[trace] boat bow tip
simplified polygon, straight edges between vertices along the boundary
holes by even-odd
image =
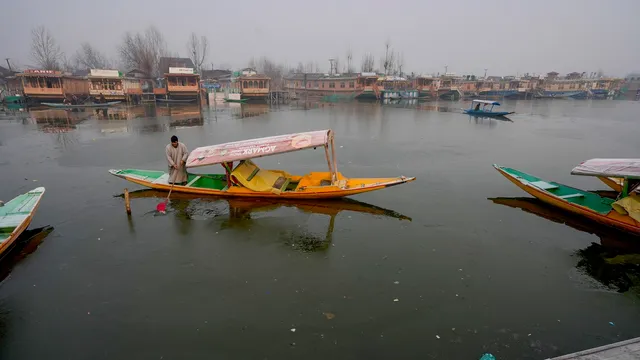
[[[45,191],[45,187],[38,187],[34,189],[30,191],[28,192],[30,193],[44,193]]]

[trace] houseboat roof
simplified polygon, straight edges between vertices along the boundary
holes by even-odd
[[[61,72],[59,71],[49,70],[25,70],[25,72],[17,74],[17,76],[31,76],[50,77],[61,77],[65,75]]]
[[[233,142],[203,147],[197,148],[190,153],[186,163],[186,167],[195,167],[206,166],[229,162],[251,159],[266,156],[301,150],[314,147],[327,145],[332,135],[332,130],[323,130],[267,137]]]
[[[165,73],[164,75],[165,77],[169,76],[186,77],[199,77],[200,75],[196,73]]]
[[[598,158],[585,161],[571,170],[571,174],[576,175],[593,176],[614,177],[636,179],[640,179],[640,159],[601,159]]]
[[[500,103],[496,101],[485,100],[481,100],[475,99],[471,101],[474,103],[478,103],[492,105],[500,106]]]

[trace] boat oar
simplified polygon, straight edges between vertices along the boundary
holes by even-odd
[[[175,177],[174,180],[171,185],[169,193],[167,197],[164,202],[159,203],[156,208],[157,211],[164,214],[165,212],[166,214],[166,207],[168,203],[172,190],[175,184]],[[174,173],[177,173],[178,169],[175,169],[174,167]]]

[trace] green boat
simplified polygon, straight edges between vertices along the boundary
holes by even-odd
[[[3,102],[4,100],[5,104],[22,104],[26,103],[26,98],[22,96],[18,95],[14,95],[10,96],[5,96]]]
[[[45,191],[45,187],[39,187],[17,197],[0,206],[0,255],[7,251],[23,231],[26,230],[30,223]]]
[[[114,102],[109,102],[97,104],[83,104],[75,105],[59,103],[50,103],[44,102],[40,104],[50,107],[57,108],[69,109],[80,108],[100,108],[109,107],[121,103],[121,101],[112,101]]]
[[[248,100],[246,99],[234,99],[224,98],[224,101],[230,103],[244,103]]]

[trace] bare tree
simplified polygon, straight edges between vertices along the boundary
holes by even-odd
[[[305,72],[308,73],[313,73],[314,69],[314,63],[311,61],[309,61],[305,66]]]
[[[187,49],[189,56],[193,62],[196,68],[195,71],[200,72],[207,56],[208,46],[208,40],[206,36],[201,36],[200,38],[193,32],[187,45]]]
[[[163,36],[156,28],[151,26],[143,33],[132,34],[128,32],[124,35],[123,43],[119,49],[120,56],[123,64],[130,69],[136,68],[153,76],[158,76],[160,72],[159,65],[160,58],[168,54],[166,43]]]
[[[393,72],[395,65],[395,53],[392,49],[390,40],[385,41],[385,55],[383,59],[382,60],[382,64],[385,72],[385,76]]]
[[[346,72],[349,73],[353,73],[354,71],[354,70],[352,66],[352,62],[353,56],[351,48],[349,48],[346,55],[347,57],[347,65]]]
[[[76,53],[74,59],[74,64],[76,68],[81,69],[104,69],[112,67],[111,63],[106,57],[106,56],[96,49],[91,45],[86,42],[81,45],[80,49]]]
[[[32,38],[31,51],[31,55],[36,64],[43,69],[54,70],[61,70],[61,63],[63,55],[64,55],[59,46],[49,31],[43,26],[38,26],[40,27],[33,28],[31,32]]]
[[[363,57],[361,65],[361,71],[364,72],[374,72],[375,62],[374,56],[370,53],[366,53]]]
[[[220,69],[227,70],[231,70],[231,65],[227,63],[221,63],[219,66]],[[212,68],[213,70],[213,66],[212,64]]]
[[[402,77],[403,76],[404,58],[404,54],[400,52],[397,58],[396,63],[398,71],[398,75]]]

